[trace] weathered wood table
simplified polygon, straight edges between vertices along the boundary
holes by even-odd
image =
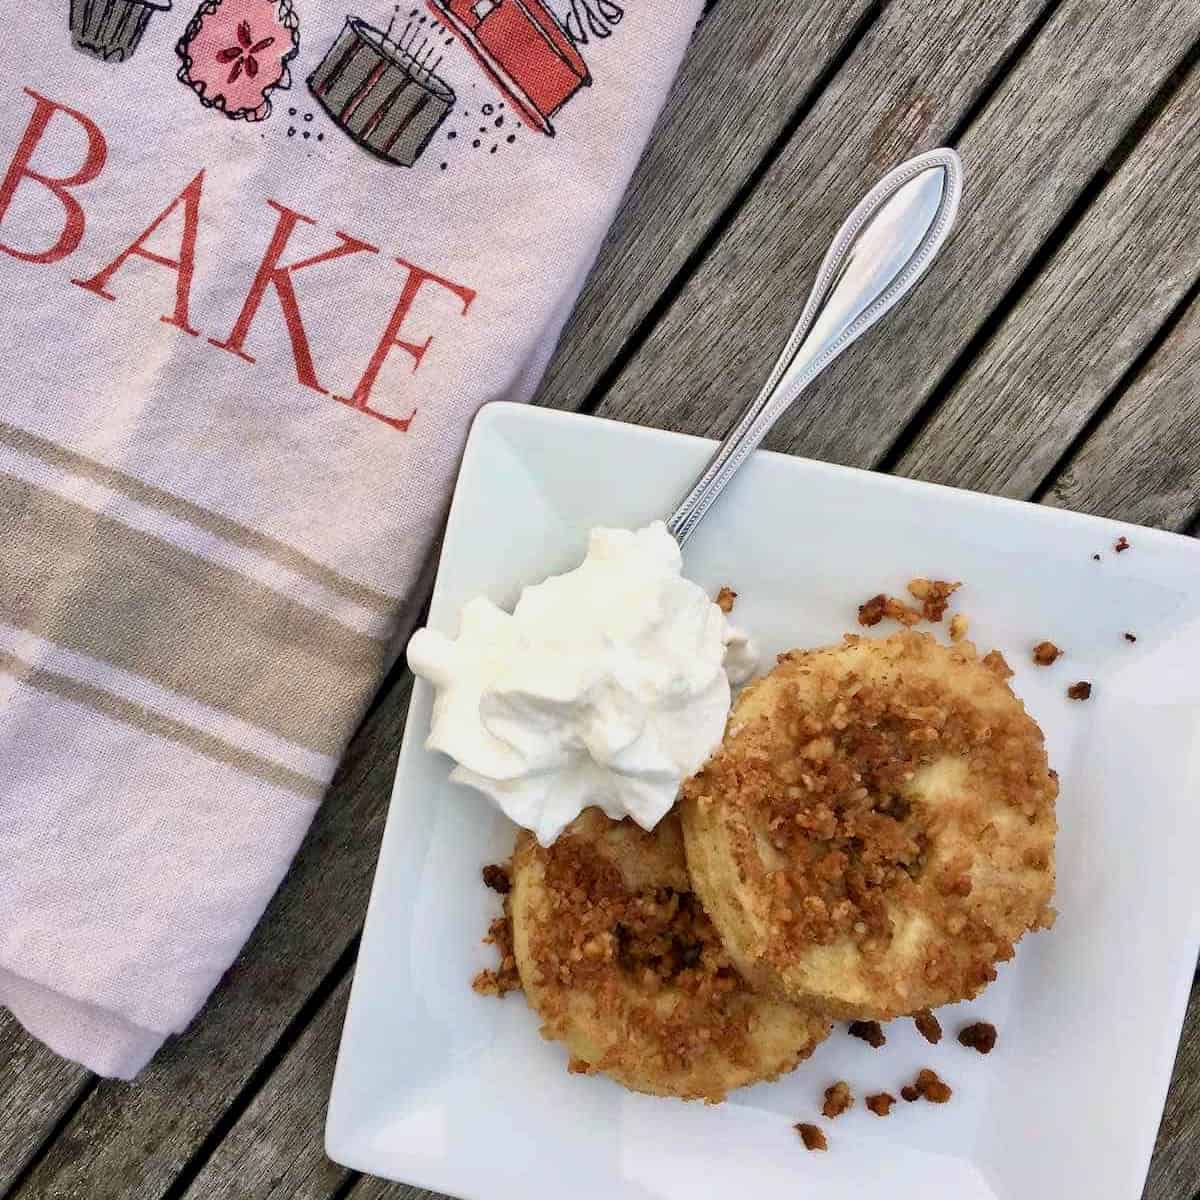
[[[903,157],[945,143],[959,148],[969,181],[956,235],[929,278],[862,350],[840,361],[773,431],[774,449],[1200,533],[1200,4],[1193,0],[890,0],[719,0],[701,24],[660,125],[539,394],[538,403],[719,436],[781,345],[831,233],[866,186]],[[102,1082],[36,1045],[0,1013],[0,1196],[5,1200],[217,1200],[224,1197],[397,1200],[417,1193],[339,1169],[322,1155],[322,1131],[329,1083],[408,698],[409,678],[397,670],[362,725],[300,857],[243,954],[191,1030],[160,1055],[135,1086]],[[1200,985],[1194,991],[1145,1195],[1153,1200],[1192,1200],[1200,1194]]]

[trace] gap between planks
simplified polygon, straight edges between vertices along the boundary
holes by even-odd
[[[336,989],[351,973],[357,958],[362,930],[361,926],[327,973],[293,1018],[196,1149],[180,1169],[162,1195],[162,1200],[180,1200],[225,1138],[268,1082],[313,1019]]]
[[[77,1093],[63,1111],[25,1163],[13,1177],[10,1183],[0,1195],[0,1200],[9,1200],[17,1195],[35,1169],[45,1157],[59,1137],[68,1127],[84,1104],[98,1086],[100,1081],[98,1076],[92,1075],[83,1081]]]
[[[1096,171],[1026,265],[938,381],[932,391],[873,467],[891,473],[925,430],[976,359],[1010,317],[1056,254],[1060,251],[1160,115],[1182,87],[1200,59],[1200,39],[1196,40],[1130,123],[1115,149]],[[1200,290],[1200,274],[1184,296],[1173,308],[1149,342],[1070,443],[1034,491],[1032,499],[1041,500],[1060,471],[1096,429],[1161,346]],[[969,128],[968,122],[952,141],[956,145]]]
[[[772,165],[806,119],[831,81],[842,69],[856,46],[884,9],[888,0],[875,0],[854,25],[753,169],[719,213],[676,272],[664,285],[661,292],[600,373],[576,411],[591,415],[631,359],[635,356],[696,270],[723,236]]]
[[[1143,117],[1147,99],[1178,66],[1199,25],[1175,0],[1158,0],[1155,32],[1124,48],[1130,36],[1115,0],[1096,8],[1084,3],[1061,4],[1035,43],[970,127],[967,149],[973,161],[976,192],[962,234],[948,250],[948,270],[963,274],[954,287],[919,291],[894,318],[886,352],[848,357],[818,382],[806,404],[782,421],[772,436],[774,447],[859,466],[872,466],[921,402],[1092,177]],[[927,57],[914,78],[871,108],[873,95],[887,82],[886,64],[918,40],[907,11],[889,21],[894,5],[870,35],[871,47],[850,64],[850,81],[834,88],[837,106],[822,104],[716,251],[602,404],[603,415],[719,435],[728,423],[729,395],[751,390],[789,317],[784,268],[796,276],[824,250],[822,234],[810,225],[776,220],[787,187],[802,186],[818,172],[825,190],[854,189],[876,166],[943,140],[977,96],[988,62],[980,55],[959,59],[978,79],[957,89],[958,109],[939,99],[958,86]],[[691,379],[685,398],[657,416],[646,398],[656,391],[654,375]],[[718,332],[737,323],[744,336],[727,350],[718,335],[690,350],[677,343],[690,324],[705,321]],[[837,116],[848,105],[872,109],[856,122]],[[977,20],[977,35],[997,39],[1001,31]],[[822,224],[836,216],[822,200],[814,214]],[[762,288],[729,286],[757,276]],[[1092,104],[1088,86],[1091,76],[1099,93]]]

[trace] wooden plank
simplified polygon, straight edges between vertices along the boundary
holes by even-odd
[[[324,1121],[350,986],[348,976],[327,999],[302,1035],[184,1193],[182,1200],[330,1200],[336,1196],[356,1200],[442,1200],[427,1191],[368,1177],[345,1189],[355,1174],[331,1162],[324,1154]]]
[[[7,1011],[0,1009],[0,1196],[9,1188],[92,1078],[91,1074],[83,1068],[60,1058],[28,1035]]]
[[[393,1183],[376,1177],[363,1177],[348,1193],[346,1200],[447,1200],[442,1196],[404,1184]]]
[[[293,867],[245,949],[193,1026],[179,1039],[164,1049],[134,1085],[105,1082],[88,1098],[15,1195],[23,1200],[159,1200],[339,959],[362,923],[410,691],[407,681],[391,690],[352,742],[328,796]]]
[[[1142,1200],[1192,1200],[1200,1191],[1200,981],[1193,988],[1171,1083]]]
[[[817,0],[799,7],[791,0],[725,0],[700,24],[649,144],[534,402],[578,408],[628,337],[755,170],[811,90],[877,6],[870,0]]]
[[[1172,332],[1084,444],[1077,449],[1045,497],[1046,503],[1185,532],[1200,513],[1200,393],[1195,383],[1200,376],[1200,302],[1193,300]]]
[[[316,1013],[311,1023],[184,1193],[184,1200],[245,1200],[327,1200],[351,1177],[351,1173],[327,1159],[323,1151],[324,1120],[350,985],[349,973]]]
[[[326,1159],[323,1152],[323,1122],[349,987],[346,980],[315,1016],[311,1025],[187,1191],[185,1200],[315,1200],[442,1200],[431,1192],[368,1177],[343,1190],[349,1174]],[[1200,982],[1194,988],[1143,1200],[1193,1200],[1187,1185],[1200,1181]]]
[[[1194,114],[1200,102],[1200,70],[1193,70],[1110,182],[910,446],[897,465],[900,473],[1018,497],[1030,497],[1070,446],[1077,433],[1141,354],[1195,281],[1200,253],[1200,209],[1193,194],[1200,167],[1200,139]],[[1141,466],[1174,482],[1173,512],[1158,512],[1149,504],[1142,510],[1185,525],[1200,496],[1200,450],[1183,435],[1198,429],[1195,396],[1177,379],[1174,393],[1184,402],[1178,411],[1142,386],[1134,406],[1143,433],[1159,439],[1150,454],[1140,456]],[[1171,443],[1181,438],[1192,443],[1177,457]],[[1127,455],[1122,467],[1131,468],[1140,459]],[[1135,475],[1125,482],[1134,490],[1142,485]]]
[[[930,276],[870,339],[833,367],[777,426],[767,445],[834,461],[870,466],[879,463],[900,428],[915,414],[1119,142],[1159,83],[1168,76],[1200,29],[1200,9],[1188,0],[1147,0],[1132,23],[1125,0],[1065,0],[972,123],[959,143],[969,181],[957,233]],[[716,435],[724,433],[735,411],[753,393],[793,322],[818,262],[844,213],[887,165],[946,139],[1035,11],[1032,6],[952,3],[932,8],[915,2],[893,4],[871,30],[747,204],[598,408],[603,415]],[[687,333],[697,327],[713,331],[706,345]]]

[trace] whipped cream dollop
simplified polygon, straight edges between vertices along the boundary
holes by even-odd
[[[450,778],[487,794],[512,819],[548,846],[586,806],[600,807],[611,819],[629,817],[651,830],[673,805],[682,781],[699,768],[720,743],[731,702],[731,688],[753,675],[756,664],[752,645],[699,586],[682,577],[681,549],[660,520],[638,531],[597,527],[590,533],[587,556],[578,568],[524,589],[511,615],[481,596],[464,605],[456,640],[425,628],[413,635],[406,652],[410,668],[436,687],[429,747],[457,761]]]

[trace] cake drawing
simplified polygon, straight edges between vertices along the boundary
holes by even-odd
[[[397,41],[360,18],[349,16],[336,40],[307,80],[310,91],[333,120],[354,142],[383,161],[411,168],[455,104],[454,90],[434,72],[439,61],[429,64],[435,46],[424,40],[415,54],[403,37]]]
[[[299,50],[299,26],[290,0],[203,0],[175,48],[182,62],[177,77],[195,92],[202,104],[234,120],[260,121],[271,115],[271,92],[291,87],[290,62]]]
[[[523,117],[527,125],[553,137],[555,132],[551,119],[580,88],[591,85],[590,71],[570,36],[543,0],[426,0],[433,14],[455,32],[482,68]]]
[[[69,22],[73,45],[86,54],[106,62],[122,62],[130,58],[138,46],[154,12],[171,10],[173,0],[70,0]]]

